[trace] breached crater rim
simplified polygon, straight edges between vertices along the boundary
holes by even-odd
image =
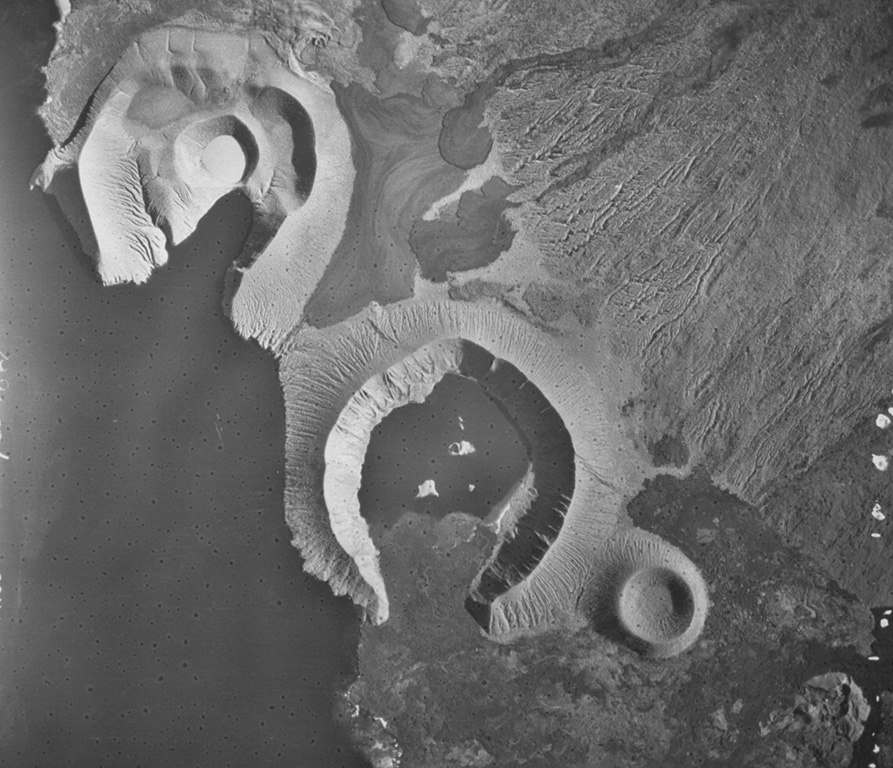
[[[562,351],[557,341],[502,308],[445,301],[412,300],[384,307],[374,305],[353,320],[324,329],[304,328],[282,352],[280,371],[286,402],[286,516],[309,572],[329,582],[335,593],[349,595],[375,624],[388,620],[388,594],[368,525],[361,515],[358,497],[363,463],[373,428],[394,409],[411,402],[422,402],[447,372],[475,378],[514,421],[530,444],[531,469],[512,501],[493,553],[469,591],[468,610],[493,639],[502,640],[550,626],[572,612],[590,617],[594,604],[626,629],[632,644],[651,655],[671,655],[687,648],[699,636],[707,610],[707,593],[696,567],[680,551],[658,537],[631,527],[622,515],[623,495],[615,480],[624,474],[624,459],[611,438],[615,417],[580,363]],[[515,564],[505,557],[522,531],[543,545],[537,549],[521,548],[527,561]],[[523,399],[512,402],[512,390],[527,389],[546,400],[546,407],[525,412]],[[586,597],[594,590],[612,596],[601,604]],[[669,606],[665,602],[682,591],[687,597]],[[665,581],[646,575],[658,566]],[[644,568],[647,574],[626,582]],[[563,445],[559,423],[568,438]]]
[[[31,183],[56,194],[67,216],[77,226],[84,251],[96,259],[98,273],[103,283],[143,282],[168,260],[168,249],[186,239],[218,199],[236,189],[253,204],[252,224],[241,253],[231,271],[230,315],[237,332],[273,348],[301,322],[305,305],[320,280],[343,232],[355,177],[349,133],[331,90],[288,69],[259,32],[233,33],[170,25],[151,30],[138,37],[98,86],[74,136],[50,151]]]

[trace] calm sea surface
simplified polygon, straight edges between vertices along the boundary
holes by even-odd
[[[326,586],[304,575],[282,518],[284,406],[272,356],[235,336],[220,308],[223,273],[237,252],[249,218],[248,203],[237,197],[222,201],[147,285],[102,288],[52,197],[27,190],[29,176],[50,146],[34,110],[42,98],[39,68],[52,46],[53,4],[30,1],[0,5],[0,361],[0,453],[0,562],[0,765],[18,768],[69,766],[295,766],[306,768],[365,765],[331,721],[332,698],[353,672],[357,619],[347,600],[334,598]]]

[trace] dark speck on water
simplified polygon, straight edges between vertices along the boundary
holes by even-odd
[[[358,624],[354,608],[304,573],[283,518],[284,407],[273,357],[235,335],[220,306],[224,272],[238,252],[248,224],[249,204],[237,195],[223,200],[205,217],[197,233],[172,253],[170,263],[142,286],[101,287],[53,198],[28,190],[28,178],[50,146],[35,111],[43,96],[38,67],[45,63],[53,42],[54,5],[28,0],[0,8],[3,108],[0,120],[0,307],[0,346],[7,389],[0,393],[0,465],[0,765],[15,768],[77,766],[366,766],[332,721],[333,700],[354,675]]]

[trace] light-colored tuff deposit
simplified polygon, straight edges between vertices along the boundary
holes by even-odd
[[[251,229],[233,271],[236,283],[229,314],[239,333],[271,345],[301,321],[304,306],[319,281],[343,229],[354,178],[349,136],[329,88],[287,70],[260,33],[234,34],[172,26],[145,32],[130,46],[96,91],[84,125],[70,140],[53,149],[35,173],[31,184],[59,194],[73,221],[81,217],[71,207],[84,205],[89,223],[80,233],[84,250],[96,257],[99,274],[104,283],[143,282],[168,259],[168,248],[183,241],[220,197],[238,189],[250,199],[254,212]],[[62,178],[76,167],[78,185]]]

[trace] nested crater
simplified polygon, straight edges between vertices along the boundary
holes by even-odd
[[[31,183],[59,194],[65,213],[76,225],[85,251],[95,256],[99,275],[104,283],[142,282],[167,261],[169,248],[184,241],[221,196],[236,188],[251,201],[253,212],[252,227],[228,276],[226,306],[237,331],[272,348],[300,324],[306,302],[319,283],[342,232],[350,202],[354,176],[349,135],[330,88],[288,69],[260,33],[237,34],[171,25],[142,33],[97,87],[72,138],[50,151]]]
[[[182,132],[176,142],[175,155],[179,174],[189,180],[190,185],[197,186],[204,184],[218,185],[231,188],[240,184],[254,173],[258,163],[260,153],[256,139],[244,122],[233,115],[227,114],[204,120],[192,125]]]
[[[204,148],[200,155],[200,161],[202,166],[210,175],[223,184],[236,184],[242,179],[247,167],[246,155],[240,143],[231,136],[227,135],[220,135],[211,140]]]
[[[220,115],[192,124],[177,137],[174,148],[175,175],[193,190],[206,189],[212,199],[236,187],[240,187],[254,174],[260,159],[260,149],[252,131],[245,123],[234,115]],[[174,241],[185,236],[173,230],[168,237]],[[158,217],[163,226],[175,217],[162,215]]]

